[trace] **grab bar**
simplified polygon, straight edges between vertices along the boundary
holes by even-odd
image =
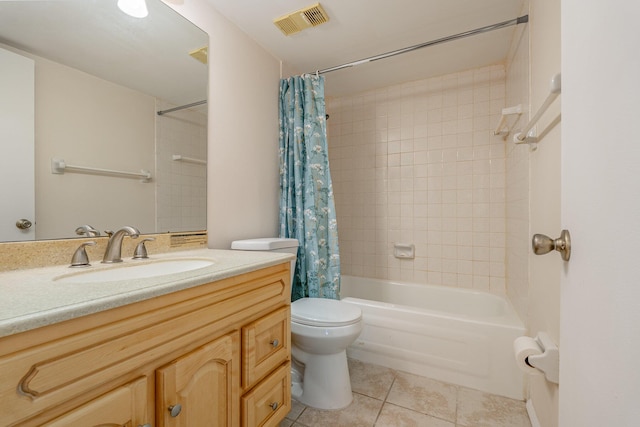
[[[533,128],[545,112],[561,92],[561,74],[559,73],[552,77],[550,85],[550,92],[545,101],[531,120],[520,132],[514,135],[513,140],[515,144],[522,144],[526,143],[529,144],[539,142],[537,137],[528,135]]]
[[[73,165],[68,165],[63,159],[53,158],[51,160],[51,170],[53,174],[64,174],[66,171],[71,172],[98,174],[131,178],[140,178],[142,183],[147,183],[152,177],[151,172],[144,170],[138,173],[136,172],[130,172],[98,168]]]

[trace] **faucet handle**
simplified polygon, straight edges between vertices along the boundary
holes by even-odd
[[[96,245],[96,241],[88,241],[83,243],[78,247],[73,256],[70,267],[85,267],[90,266],[89,260],[86,251],[85,246],[92,246]]]
[[[155,238],[151,237],[150,238],[146,238],[141,241],[136,247],[134,253],[133,259],[147,259],[148,257],[147,250],[145,244],[146,241],[155,241]]]

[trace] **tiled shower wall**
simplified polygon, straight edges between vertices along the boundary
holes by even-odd
[[[505,102],[505,71],[502,64],[398,85],[366,93],[327,100],[329,153],[338,220],[342,274],[471,288],[499,293],[505,293],[505,254],[506,232],[505,207],[505,143],[493,134]],[[415,259],[398,259],[393,256],[394,243],[415,244]]]
[[[529,149],[528,145],[516,145],[512,143],[512,135],[508,136],[506,148],[506,175],[508,184],[506,190],[506,234],[506,272],[508,280],[507,295],[523,321],[528,324],[529,275],[530,232],[529,227],[529,202],[530,194]],[[506,89],[506,98],[507,106],[514,106],[521,104],[526,112],[529,108],[529,28],[521,25],[516,32],[507,64]],[[527,123],[529,114],[524,114],[516,121],[512,116],[508,121],[508,126],[515,129],[519,129]]]
[[[178,161],[173,161],[172,156],[176,154],[201,160],[207,160],[207,117],[206,112],[187,110],[183,110],[156,117],[156,186],[157,232],[174,232],[202,230],[206,229],[206,164],[197,164]],[[169,104],[160,102],[156,104],[159,110],[175,107]]]

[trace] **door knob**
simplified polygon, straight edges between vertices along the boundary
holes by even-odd
[[[562,230],[560,237],[556,239],[549,238],[548,236],[541,234],[535,234],[532,239],[532,244],[533,252],[537,255],[542,255],[548,253],[553,250],[559,251],[564,261],[569,261],[571,253],[571,244],[569,230]]]
[[[32,222],[26,219],[22,218],[23,219],[19,219],[16,223],[16,227],[22,230],[24,230],[28,229],[32,226]]]

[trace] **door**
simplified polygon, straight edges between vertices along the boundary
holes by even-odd
[[[238,425],[239,385],[239,333],[234,333],[220,338],[184,356],[157,370],[156,375],[157,397],[156,417],[158,427],[191,427],[196,426],[219,427],[230,427]]]
[[[60,417],[49,423],[45,423],[42,427],[98,427],[149,426],[146,408],[147,404],[147,379],[143,377],[124,386],[118,388]]]
[[[35,131],[34,94],[34,61],[4,49],[0,48],[0,154],[0,201],[0,242],[35,240],[34,138]],[[33,224],[26,228],[17,228],[16,223],[23,219]]]
[[[637,30],[637,17],[640,13],[640,3],[621,0],[602,2],[586,2],[579,0],[562,0],[562,163],[562,227],[571,230],[572,254],[562,277],[560,348],[560,427],[638,426],[640,418],[640,370],[638,366],[640,354],[640,135],[638,126],[640,115],[640,41]]]

